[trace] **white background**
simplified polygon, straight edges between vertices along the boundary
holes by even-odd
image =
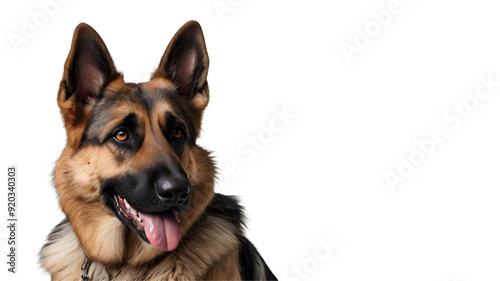
[[[218,185],[218,192],[240,196],[248,217],[248,235],[276,275],[283,280],[333,280],[436,281],[499,280],[500,246],[500,133],[500,86],[493,87],[494,93],[480,101],[474,97],[475,88],[481,87],[480,77],[500,82],[500,7],[496,1],[396,1],[397,11],[382,24],[376,22],[374,14],[384,14],[391,0],[363,1],[175,1],[66,1],[44,19],[44,10],[36,0],[2,2],[0,9],[1,32],[0,167],[0,216],[4,222],[0,228],[0,280],[50,280],[38,264],[38,252],[51,229],[63,218],[51,180],[52,169],[65,143],[65,133],[56,102],[56,96],[73,31],[78,23],[86,22],[94,27],[105,41],[118,68],[129,82],[147,81],[174,33],[189,19],[199,20],[203,28],[210,58],[209,80],[211,99],[204,118],[204,129],[199,144],[213,152],[221,171],[228,172],[227,165],[239,164],[237,170]],[[18,274],[6,273],[7,165],[18,166]],[[384,176],[388,171],[397,175],[402,160],[412,156],[417,163],[412,174],[391,189]],[[436,128],[442,131],[446,140],[438,144],[425,156],[415,143],[431,137]],[[461,124],[444,120],[443,115],[466,99],[469,110]],[[266,141],[253,159],[237,150],[250,138],[259,136]],[[276,112],[285,109],[293,117],[280,131],[268,132]],[[23,37],[24,20],[40,25],[35,31]],[[341,44],[358,45],[357,53],[345,56]],[[26,40],[16,47],[10,40],[14,35]],[[217,11],[213,3],[232,7],[224,12]],[[322,247],[325,241],[335,244],[328,251]],[[361,40],[367,27],[371,35]]]

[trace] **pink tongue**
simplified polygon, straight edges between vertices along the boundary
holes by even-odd
[[[170,251],[174,250],[177,246],[179,242],[180,238],[180,226],[176,212],[169,212],[164,214],[147,214],[139,213],[139,217],[143,219],[144,230],[147,237],[151,244],[158,249],[164,251]]]

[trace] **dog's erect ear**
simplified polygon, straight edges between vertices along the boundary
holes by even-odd
[[[208,102],[207,76],[209,61],[202,29],[198,22],[194,21],[189,21],[180,28],[169,44],[162,58],[158,68],[154,73],[152,78],[159,77],[166,77],[175,83],[178,87],[180,95],[181,95],[191,100],[197,94],[202,94]]]
[[[120,75],[116,70],[111,57],[103,41],[94,29],[85,23],[81,23],[76,27],[73,38],[70,52],[65,63],[63,78],[61,82],[58,99],[58,103],[64,118],[66,122],[76,123],[85,111],[85,108],[89,106],[101,93],[108,83]]]

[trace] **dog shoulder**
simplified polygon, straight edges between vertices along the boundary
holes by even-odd
[[[271,271],[253,244],[247,239],[244,237],[241,245],[239,257],[240,269],[242,280],[278,280]]]
[[[237,234],[239,242],[239,249],[236,249],[237,255],[231,255],[231,261],[237,259],[237,263],[239,268],[239,272],[242,280],[277,280],[253,244],[244,236],[243,229],[245,226],[245,221],[244,210],[236,197],[219,194],[215,194],[211,204],[207,207],[207,212],[209,215],[221,218],[228,222],[237,229]]]

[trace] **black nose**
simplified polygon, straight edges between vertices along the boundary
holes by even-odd
[[[170,205],[176,211],[181,212],[186,210],[189,204],[190,198],[190,186],[187,179],[181,178],[166,174],[160,174],[155,182],[155,186],[156,192],[163,202]]]

